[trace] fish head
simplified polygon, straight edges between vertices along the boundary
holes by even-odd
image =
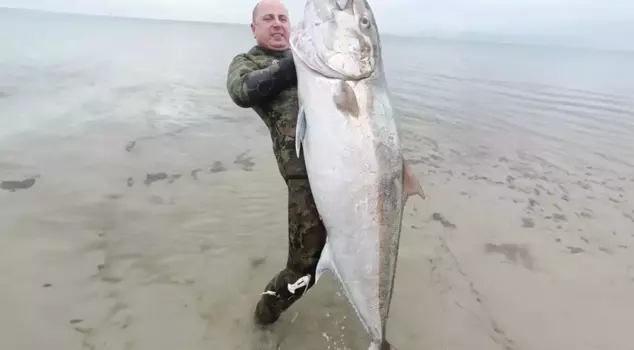
[[[373,11],[366,0],[308,0],[305,9],[304,18],[291,41],[294,54],[299,57],[311,68],[321,74],[331,78],[349,80],[358,80],[370,77],[378,69],[381,59],[379,34]]]

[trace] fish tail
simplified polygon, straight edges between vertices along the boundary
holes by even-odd
[[[387,340],[383,340],[382,342],[372,342],[369,346],[368,350],[398,350],[398,349],[391,345]]]

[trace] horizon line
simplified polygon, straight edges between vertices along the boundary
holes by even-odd
[[[597,47],[587,45],[555,43],[542,43],[528,42],[517,40],[504,40],[488,38],[472,38],[461,36],[461,34],[448,34],[440,35],[426,34],[419,32],[394,32],[387,31],[379,33],[384,36],[402,39],[422,39],[442,41],[482,44],[491,44],[542,47],[549,48],[559,48],[577,50],[583,50],[602,51],[633,54],[634,49],[623,47],[619,48]],[[54,15],[65,15],[81,17],[93,17],[117,20],[130,20],[166,22],[187,23],[191,24],[212,25],[247,26],[251,23],[228,22],[194,19],[152,17],[92,13],[65,11],[60,11],[48,9],[4,6],[0,6],[0,10],[4,9],[28,12],[36,12]],[[511,39],[514,35],[510,35],[508,39]]]

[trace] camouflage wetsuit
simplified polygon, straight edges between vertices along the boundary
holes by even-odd
[[[279,170],[286,182],[288,189],[288,258],[286,268],[281,271],[268,283],[256,308],[255,315],[256,321],[261,324],[267,324],[275,322],[282,312],[303,295],[306,290],[314,284],[315,269],[326,239],[326,234],[313,199],[306,171],[303,154],[298,158],[295,151],[295,130],[298,112],[297,86],[295,68],[290,51],[278,52],[255,46],[245,54],[236,55],[228,68],[227,87],[230,96],[237,105],[244,108],[252,108],[261,118],[269,129]],[[307,287],[302,287],[308,276],[311,276]],[[288,288],[289,284],[299,288]]]

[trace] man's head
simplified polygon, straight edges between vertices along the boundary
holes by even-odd
[[[279,0],[262,0],[254,7],[251,28],[258,45],[270,50],[281,51],[289,48],[290,24],[288,12],[284,4]]]

